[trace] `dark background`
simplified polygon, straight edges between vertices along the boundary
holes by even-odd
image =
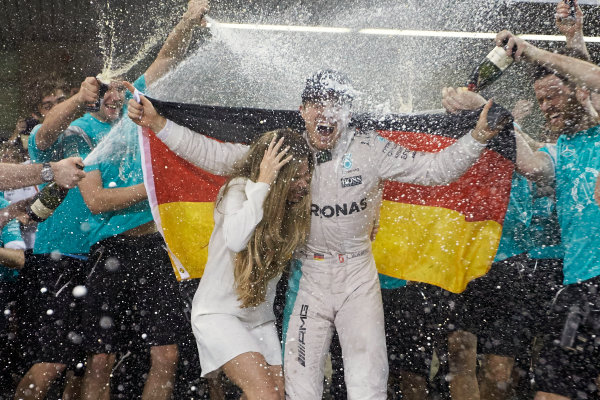
[[[30,0],[0,0],[0,137],[7,137],[14,127],[17,117],[24,114],[24,99],[27,83],[46,74],[58,75],[76,87],[86,75],[95,75],[101,70],[103,61],[102,43],[107,47],[110,28],[114,30],[114,54],[122,58],[131,58],[150,32],[157,37],[157,46],[126,76],[131,80],[144,70],[159,49],[159,45],[185,9],[186,2],[173,0],[114,0],[108,1]],[[374,28],[492,32],[507,28],[516,33],[558,34],[554,25],[555,3],[521,2],[498,0],[280,0],[212,0],[210,16],[221,22],[337,26],[355,29]],[[366,39],[362,36],[357,45],[348,45],[349,51],[364,52],[376,49],[377,53],[373,57],[381,67],[374,76],[356,77],[358,71],[348,68],[358,86],[368,80],[383,96],[396,90],[385,83],[395,79],[393,75],[405,73],[394,59],[394,54],[410,51],[427,59],[428,55],[443,54],[443,63],[436,62],[434,70],[428,70],[427,77],[419,86],[422,90],[413,91],[413,110],[439,108],[437,94],[442,86],[461,84],[477,61],[484,57],[494,44],[488,39],[413,38],[373,36]],[[584,35],[600,37],[600,6],[596,0],[588,0],[582,7],[586,17]],[[524,89],[508,96],[498,93],[509,104],[518,97],[530,96],[522,77],[528,73],[521,65],[512,68],[503,79],[522,82],[515,86]],[[596,63],[600,62],[600,43],[591,43],[588,48]],[[535,42],[543,48],[562,46],[564,42]],[[419,69],[423,61],[413,55],[412,69]],[[225,102],[215,96],[205,101],[217,104]],[[401,106],[392,100],[390,107],[394,112]],[[453,51],[457,41],[464,50]],[[392,68],[385,68],[386,63],[396,63]]]

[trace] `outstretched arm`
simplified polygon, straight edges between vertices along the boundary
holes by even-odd
[[[135,123],[143,127],[148,127],[177,155],[204,170],[215,175],[229,175],[235,162],[239,160],[246,154],[248,147],[240,144],[224,143],[214,140],[167,120],[158,114],[149,100],[144,95],[140,96],[141,103],[137,103],[134,99],[129,101],[128,110],[128,116]],[[129,90],[135,90],[130,83],[125,83]]]
[[[492,105],[491,99],[482,110],[475,129],[444,150],[437,153],[410,151],[401,146],[385,141],[378,141],[374,148],[375,152],[381,155],[382,159],[378,160],[380,179],[390,179],[402,182],[424,185],[444,185],[452,182],[464,174],[478,159],[489,140],[498,134],[501,129],[493,130],[488,127],[487,120],[488,112]]]
[[[81,84],[79,92],[67,100],[54,106],[48,113],[45,118],[43,123],[36,134],[35,137],[36,144],[39,150],[45,150],[52,146],[59,136],[70,124],[74,120],[84,111],[86,105],[96,102],[99,91],[99,85],[95,77],[87,77]]]
[[[193,32],[195,28],[206,25],[204,17],[209,9],[209,0],[190,0],[188,4],[187,10],[179,22],[171,32],[167,38],[155,60],[145,72],[145,76],[146,84],[149,86],[167,73],[172,68],[183,59],[191,41]]]
[[[556,25],[558,29],[566,38],[566,47],[580,50],[587,58],[589,60],[590,56],[583,38],[583,27],[584,15],[578,4],[577,0],[575,0],[575,17],[574,19],[570,17],[570,6],[564,1],[559,1],[557,5],[556,16]]]
[[[525,59],[528,62],[541,64],[552,68],[562,75],[566,76],[577,85],[582,86],[596,92],[600,91],[600,68],[592,63],[575,58],[542,50],[527,42],[508,31],[501,31],[496,38],[496,45],[502,46],[506,43],[505,47],[508,55],[514,56],[515,60]],[[517,46],[517,50],[513,52],[514,46]]]
[[[18,164],[0,163],[0,190],[8,190],[36,185],[44,183],[41,176],[42,164]],[[82,159],[78,157],[73,157],[56,162],[51,162],[50,165],[54,174],[55,180],[61,187],[70,188],[76,186],[79,181],[86,175],[81,169],[83,165]]]

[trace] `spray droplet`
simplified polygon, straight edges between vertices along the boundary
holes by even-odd
[[[72,292],[73,296],[78,298],[83,297],[87,294],[87,289],[86,287],[82,285],[77,285],[79,286],[74,287]]]

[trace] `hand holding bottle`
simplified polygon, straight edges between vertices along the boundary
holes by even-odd
[[[520,61],[522,57],[525,58],[529,57],[528,51],[535,47],[530,44],[524,40],[515,35],[511,31],[503,30],[497,34],[496,39],[496,46],[501,47],[505,50],[507,55],[513,57],[516,61]]]
[[[83,170],[83,161],[81,157],[70,157],[57,162],[51,162],[50,165],[54,174],[54,181],[61,187],[68,189],[77,186],[78,182],[86,176],[85,172]]]
[[[190,0],[188,3],[188,7],[185,14],[183,16],[183,20],[188,19],[192,22],[198,25],[206,26],[206,21],[204,17],[209,11],[210,7],[208,0]]]
[[[160,132],[166,124],[167,120],[159,114],[148,99],[143,95],[139,95],[140,101],[139,103],[134,99],[129,100],[128,107],[128,116],[133,122],[140,126],[149,128],[156,133]],[[135,89],[131,83],[124,81],[123,83],[130,92],[134,94]]]
[[[262,182],[270,185],[274,182],[280,169],[292,159],[292,154],[285,158],[283,158],[289,149],[289,146],[279,152],[284,140],[283,136],[279,141],[276,142],[276,136],[274,136],[269,145],[265,153],[261,162],[259,176],[256,182]]]
[[[79,90],[75,96],[80,106],[85,106],[91,104],[95,104],[98,99],[99,95],[99,91],[100,85],[95,77],[87,77],[81,84]]]
[[[555,16],[557,29],[568,38],[572,38],[578,33],[582,35],[583,18],[583,14],[576,0],[566,0],[558,2]]]

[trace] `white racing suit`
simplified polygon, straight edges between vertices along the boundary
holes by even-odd
[[[315,166],[311,184],[312,205],[311,229],[307,244],[296,251],[290,275],[284,318],[284,368],[286,397],[290,399],[322,399],[324,361],[329,348],[333,330],[337,330],[342,348],[346,386],[349,399],[386,399],[388,371],[383,312],[378,275],[371,249],[370,234],[379,207],[378,186],[383,179],[425,185],[447,184],[461,176],[478,158],[485,145],[479,143],[468,134],[440,153],[423,153],[411,151],[389,141],[373,132],[344,131],[332,152],[332,160]],[[170,122],[159,134],[164,143],[180,156],[211,173],[226,174],[233,162],[247,150],[247,146],[219,143]]]

